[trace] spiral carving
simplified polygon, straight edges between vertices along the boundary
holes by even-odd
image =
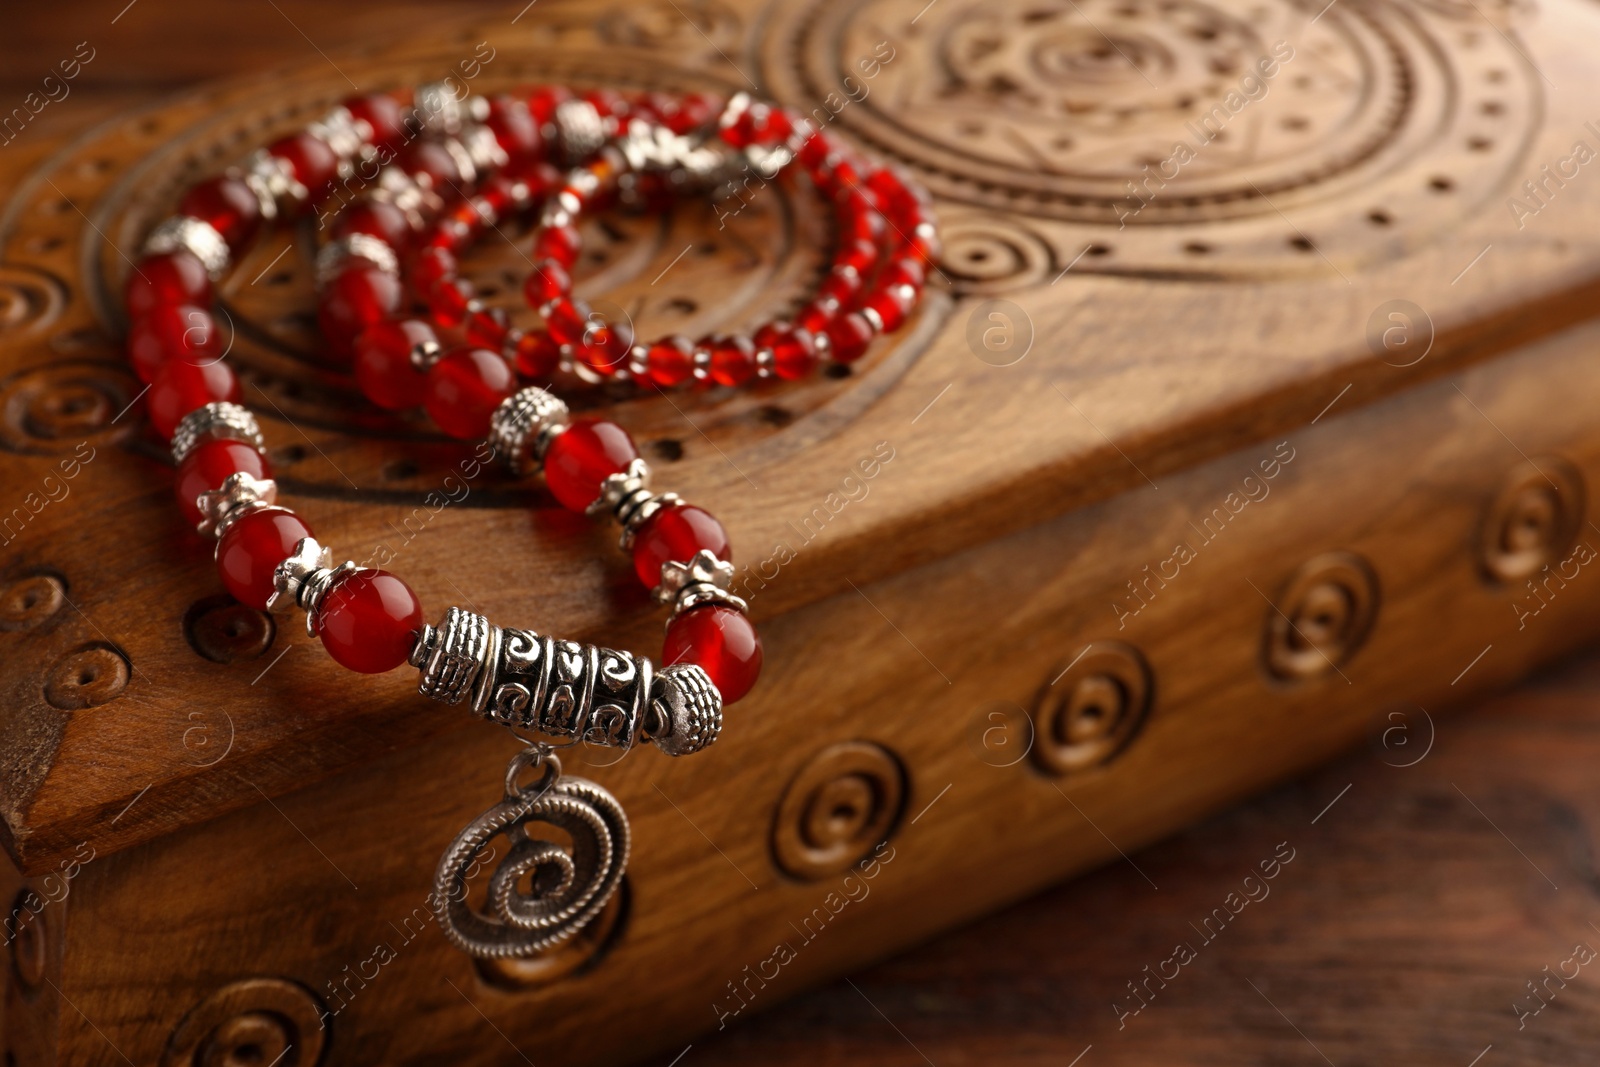
[[[516,959],[538,955],[571,939],[602,911],[616,890],[627,867],[631,830],[620,804],[606,789],[586,779],[560,778],[559,763],[552,757],[545,760],[546,776],[532,787],[518,788],[513,780],[538,754],[530,748],[512,761],[505,800],[480,815],[456,837],[439,861],[434,886],[441,928],[453,946],[483,959]],[[511,844],[489,878],[484,912],[476,911],[468,901],[469,885],[480,854],[493,839],[503,835]],[[529,831],[538,823],[554,827],[570,837],[570,849]]]

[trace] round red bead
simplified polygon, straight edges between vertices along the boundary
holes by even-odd
[[[545,323],[551,335],[559,344],[576,346],[582,344],[586,333],[590,325],[590,311],[587,305],[578,303],[566,298],[560,298],[553,302],[545,318]]]
[[[409,278],[413,296],[425,302],[429,300],[438,284],[443,280],[455,278],[459,272],[459,265],[456,256],[446,248],[429,247],[419,251],[413,259]]]
[[[739,386],[751,379],[756,373],[756,350],[749,337],[742,335],[731,335],[704,339],[699,343],[711,351],[710,376],[717,384],[728,386]]]
[[[873,331],[869,322],[859,312],[851,312],[835,317],[823,330],[829,339],[831,356],[836,362],[849,363],[859,359],[865,352],[873,337]]]
[[[186,250],[182,249],[144,257],[127,280],[125,287],[125,306],[130,317],[137,319],[159,306],[182,304],[209,305],[212,297],[212,285],[206,269],[198,258]]]
[[[470,440],[487,436],[493,411],[516,390],[516,380],[511,368],[497,352],[479,348],[458,348],[446,354],[432,367],[427,376],[425,404],[427,412],[443,432],[459,439]]]
[[[516,370],[524,377],[530,379],[544,379],[554,373],[560,363],[560,348],[548,333],[542,330],[530,330],[516,340],[515,351]]]
[[[448,151],[434,141],[415,141],[399,152],[399,164],[403,170],[434,191],[448,195],[449,191],[458,190],[462,177],[459,167]]]
[[[524,284],[524,294],[530,307],[539,309],[552,300],[569,296],[572,288],[571,278],[566,269],[558,262],[552,259],[545,259],[535,264]]]
[[[260,221],[260,202],[249,186],[241,179],[225,176],[219,176],[203,181],[189,190],[180,203],[179,209],[182,214],[206,222],[216,229],[232,250],[237,251],[249,242],[255,233]]]
[[[403,294],[399,279],[358,259],[354,264],[340,271],[322,294],[319,309],[319,323],[325,338],[336,353],[347,356],[353,355],[353,340],[366,328],[389,317],[399,309]]]
[[[543,148],[539,127],[525,101],[506,95],[499,95],[491,98],[489,114],[485,124],[493,131],[499,144],[511,158],[526,158],[536,155]]]
[[[570,270],[576,260],[581,247],[581,238],[576,228],[570,225],[544,226],[536,236],[533,246],[533,256],[534,260],[551,259]]]
[[[389,410],[405,410],[421,405],[426,393],[426,379],[411,361],[412,350],[419,344],[437,343],[437,338],[430,324],[416,319],[377,323],[367,328],[355,341],[354,373],[358,384],[367,397],[379,406]]]
[[[545,477],[550,491],[562,505],[573,511],[582,512],[599,497],[604,479],[625,470],[638,455],[634,442],[622,427],[612,422],[599,420],[577,420],[553,439],[545,456]]]
[[[352,205],[341,213],[333,228],[333,234],[337,239],[356,234],[369,235],[382,241],[397,253],[405,253],[413,234],[405,212],[387,201],[367,200]]]
[[[356,119],[366,121],[372,130],[371,143],[377,147],[393,149],[405,141],[404,109],[395,98],[386,94],[373,94],[346,100],[344,105]]]
[[[415,593],[398,577],[382,570],[362,568],[340,580],[328,591],[314,619],[315,628],[330,656],[346,668],[362,673],[383,673],[406,662],[423,621],[423,609]]]
[[[815,367],[818,361],[814,338],[809,331],[792,327],[785,324],[770,324],[758,331],[754,337],[755,345],[772,351],[773,371],[778,378],[786,380],[798,380],[807,376]]]
[[[213,401],[237,402],[240,397],[239,382],[227,363],[220,360],[197,365],[183,360],[170,360],[156,374],[150,386],[148,399],[150,419],[153,426],[162,437],[169,439],[183,416]]]
[[[731,558],[731,546],[726,531],[716,518],[702,509],[691,505],[679,505],[659,510],[640,527],[635,536],[633,558],[637,574],[647,588],[653,589],[660,584],[662,564],[670,561],[689,562],[700,550],[710,550],[718,559],[727,560]]]
[[[914,301],[914,294],[898,286],[878,289],[869,294],[862,302],[862,307],[871,309],[877,314],[885,332],[893,332],[901,327]]]
[[[297,181],[306,188],[314,200],[320,198],[331,184],[337,172],[338,157],[326,141],[306,131],[301,131],[269,144],[267,152],[288,162]]]
[[[656,342],[649,348],[647,358],[647,374],[650,381],[661,387],[673,387],[693,377],[693,347],[687,339],[673,334]]]
[[[196,502],[200,494],[220,488],[227,477],[235,473],[245,473],[257,478],[271,478],[271,469],[264,456],[252,445],[238,440],[209,438],[201,441],[193,447],[178,466],[175,481],[175,492],[184,518],[192,525],[197,524],[202,517]]]
[[[161,305],[133,323],[127,339],[128,355],[140,380],[150,384],[167,363],[175,359],[194,364],[213,362],[220,357],[222,350],[221,333],[207,308],[191,305]]]
[[[465,321],[465,332],[468,343],[475,346],[500,350],[509,335],[510,329],[507,312],[503,308],[489,307],[469,313]]]
[[[753,625],[746,616],[731,607],[712,604],[695,608],[675,618],[668,627],[662,657],[666,664],[688,663],[697,665],[704,669],[720,692],[724,704],[732,704],[748,693],[758,678],[762,663],[762,644]]]
[[[427,298],[429,312],[439,326],[448,329],[460,327],[465,321],[468,305],[474,297],[470,284],[459,278],[446,278],[435,285]]]
[[[274,572],[278,564],[292,555],[296,544],[302,539],[312,536],[310,528],[297,516],[286,510],[275,509],[252,512],[231,523],[218,542],[216,561],[223,583],[231,594],[245,606],[265,611],[268,600],[275,590]]]

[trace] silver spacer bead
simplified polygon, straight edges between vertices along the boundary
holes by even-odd
[[[501,145],[493,130],[485,125],[473,124],[464,129],[460,136],[460,142],[479,173],[487,173],[504,166],[509,162],[509,155]]]
[[[771,180],[795,159],[795,153],[785,145],[749,145],[743,151],[743,157],[750,167],[761,177],[767,180]]]
[[[410,653],[409,662],[423,672],[417,689],[423,695],[454,706],[471,695],[474,681],[484,666],[489,654],[495,628],[484,616],[451,606],[437,628],[426,624]]]
[[[420,229],[424,214],[432,215],[443,202],[441,198],[397,166],[387,166],[379,172],[378,187],[371,195],[373,199],[388,202],[406,213],[413,229]]]
[[[366,145],[370,127],[356,119],[347,108],[340,106],[330,111],[319,120],[308,125],[305,131],[326,142],[340,161],[348,161],[356,159]]]
[[[716,740],[722,725],[722,699],[713,682],[700,666],[689,664],[676,664],[664,668],[656,674],[652,687],[651,715],[648,722],[646,739],[663,752],[672,756],[688,755],[706,748]]]
[[[551,441],[567,427],[568,406],[548,391],[537,386],[527,386],[502,402],[492,415],[488,442],[515,475],[525,474],[539,466]]]
[[[264,219],[271,220],[280,215],[290,214],[308,199],[309,193],[295,177],[290,162],[263,149],[259,149],[246,158],[242,178],[255,194]]]
[[[267,602],[268,611],[280,615],[298,607],[306,613],[306,628],[308,636],[315,636],[314,622],[329,591],[340,581],[359,569],[355,563],[348,560],[336,567],[330,567],[331,557],[329,550],[323,547],[312,537],[297,541],[293,555],[278,564],[274,573],[275,590]]]
[[[414,94],[415,108],[421,112],[424,126],[430,131],[452,136],[459,132],[468,114],[461,97],[454,92],[446,80],[424,84],[417,87]]]
[[[438,143],[452,159],[459,172],[462,185],[469,187],[477,181],[479,169],[472,155],[457,136],[442,138]]]
[[[675,493],[668,492],[660,494],[648,495],[643,499],[631,502],[631,506],[624,510],[619,508],[616,515],[621,526],[619,538],[619,548],[626,553],[631,553],[638,533],[645,523],[659,512],[682,503],[682,499]]]
[[[657,123],[633,120],[615,143],[630,167],[630,176],[649,173],[665,175],[679,191],[708,190],[724,183],[727,179],[728,153],[706,145],[699,137],[680,135]]]
[[[660,584],[654,592],[656,600],[673,605],[667,623],[695,607],[713,603],[725,605],[741,612],[749,610],[747,604],[731,592],[735,570],[732,564],[718,559],[710,550],[702,549],[688,563],[671,561],[662,564]]]
[[[881,335],[885,333],[885,326],[881,316],[876,309],[869,306],[862,306],[859,311],[863,318],[867,320],[875,335]]]
[[[557,105],[553,117],[561,160],[568,166],[574,166],[590,157],[602,147],[607,137],[605,121],[593,104],[581,99],[569,99]]]
[[[630,502],[641,497],[647,498],[650,494],[651,471],[647,463],[641,458],[634,458],[626,469],[608,476],[602,481],[600,494],[586,509],[587,515],[596,516],[609,512],[616,514],[630,506]]]
[[[314,268],[316,285],[320,288],[328,284],[343,268],[350,259],[357,258],[367,260],[384,273],[399,278],[400,264],[394,251],[385,241],[368,234],[354,233],[325,244],[317,253]]]
[[[214,280],[227,271],[231,258],[229,247],[219,231],[205,221],[185,216],[174,216],[160,223],[145,240],[143,250],[146,255],[168,253],[181,249],[189,251],[199,259]]]
[[[270,479],[259,479],[245,472],[237,472],[228,476],[219,489],[205,491],[198,496],[196,503],[201,516],[197,529],[202,536],[213,536],[219,539],[233,523],[248,513],[273,507],[276,500],[276,483]]]
[[[190,412],[182,418],[174,431],[171,441],[171,449],[175,463],[181,463],[199,442],[206,437],[244,441],[259,451],[264,450],[265,443],[255,418],[247,409],[235,403],[224,401],[214,401]]]
[[[443,349],[439,342],[432,340],[415,343],[412,348],[410,354],[410,362],[413,367],[420,372],[426,372],[442,357]]]

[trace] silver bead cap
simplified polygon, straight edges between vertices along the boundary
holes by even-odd
[[[331,553],[313,538],[304,538],[297,542],[293,555],[278,564],[274,571],[274,591],[267,603],[268,612],[283,614],[297,607],[306,612],[306,628],[308,636],[316,636],[314,622],[329,591],[339,582],[360,569],[353,561],[346,561],[335,567],[331,567]]]
[[[254,416],[244,407],[228,401],[214,401],[190,412],[181,419],[172,436],[171,448],[174,461],[179,464],[205,438],[238,440],[249,444],[258,451],[263,451],[265,443]]]
[[[228,476],[219,489],[202,492],[197,498],[196,503],[201,516],[197,529],[202,536],[213,536],[219,539],[234,522],[251,512],[272,507],[276,500],[276,483],[270,479],[259,479],[245,472],[237,472]]]
[[[720,733],[723,707],[720,694],[707,673],[699,665],[675,664],[658,671],[652,686],[651,712],[647,740],[669,756],[681,756],[700,751],[712,744]]]
[[[217,229],[205,221],[187,216],[175,216],[165,220],[152,231],[144,243],[143,250],[146,255],[170,253],[181,249],[188,251],[198,258],[214,281],[226,272],[231,260],[231,252],[225,240]]]
[[[527,386],[501,402],[491,417],[489,443],[514,474],[521,475],[538,468],[551,441],[567,426],[568,406],[548,391],[536,386]]]
[[[735,569],[731,563],[720,560],[709,549],[702,549],[688,562],[669,561],[662,565],[660,583],[653,593],[658,600],[673,605],[667,624],[684,613],[705,604],[720,604],[745,613],[748,609],[746,602],[731,592]]]
[[[318,251],[314,267],[316,285],[321,289],[334,279],[353,258],[365,260],[387,275],[398,277],[401,271],[397,255],[387,242],[368,234],[354,233],[330,242]]]
[[[651,471],[647,463],[641,458],[634,458],[625,470],[608,476],[602,481],[600,495],[586,507],[586,514],[595,517],[609,512],[620,515],[623,509],[642,496],[647,499],[650,494]]]

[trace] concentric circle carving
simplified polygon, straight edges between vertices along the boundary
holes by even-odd
[[[1269,673],[1286,680],[1307,680],[1336,672],[1366,642],[1379,608],[1379,590],[1376,576],[1366,561],[1351,552],[1330,552],[1311,559],[1297,569],[1267,612],[1263,655]]]
[[[84,441],[137,426],[133,419],[116,421],[140,393],[132,376],[120,366],[92,361],[65,360],[22,371],[0,384],[0,445],[14,451],[50,454],[74,451]]]
[[[1487,576],[1501,582],[1518,582],[1565,558],[1573,546],[1586,512],[1586,494],[1583,476],[1575,466],[1560,457],[1542,456],[1519,465],[1507,475],[1486,510],[1480,536],[1479,564]]]
[[[1393,0],[1331,5],[1314,20],[1293,0],[999,0],[986,4],[926,4],[925,0],[824,0],[780,15],[763,56],[769,80],[786,101],[914,165],[935,191],[950,200],[1054,221],[1055,258],[1065,264],[1091,246],[1101,251],[1075,267],[1085,272],[1185,274],[1209,278],[1290,269],[1331,272],[1337,262],[1374,258],[1449,229],[1493,196],[1521,162],[1540,119],[1542,89],[1518,51],[1512,10],[1501,33],[1460,34],[1459,17],[1482,18],[1445,0],[1428,6]]]
[[[254,1064],[282,1067],[313,1067],[320,1062],[333,1019],[311,993],[297,983],[277,978],[251,978],[229,983],[202,1001],[185,1016],[171,1034],[161,1061],[163,1067],[243,1067]]]
[[[1019,220],[996,214],[957,209],[941,213],[941,233],[944,246],[939,268],[962,290],[968,292],[1001,292],[1049,281],[1053,274],[1051,249],[1040,236]]]
[[[0,266],[0,337],[36,332],[51,325],[59,316],[67,300],[66,289],[60,280],[39,270],[23,266],[6,264]]]
[[[106,703],[121,694],[128,684],[130,673],[130,663],[121,651],[107,644],[94,643],[68,653],[51,667],[44,684],[44,696],[50,704],[63,710],[79,710]]]
[[[813,880],[846,871],[889,837],[901,814],[906,790],[905,772],[896,757],[877,743],[849,741],[829,746],[812,757],[789,784],[780,801],[772,833],[773,853],[781,869],[798,878]]]
[[[270,616],[241,604],[231,596],[219,595],[202,599],[191,606],[184,616],[184,633],[191,647],[202,657],[217,663],[229,663],[238,659],[257,657],[271,647],[275,634],[275,624]]]
[[[1079,773],[1104,765],[1126,749],[1142,727],[1151,705],[1153,686],[1149,668],[1136,648],[1117,642],[1103,641],[1087,645],[1052,672],[1052,679],[1042,686],[1035,702],[1033,755],[1039,768],[1057,776]]]
[[[33,628],[55,615],[66,604],[66,581],[59,575],[47,571],[23,576],[0,589],[0,630],[25,630]]]

